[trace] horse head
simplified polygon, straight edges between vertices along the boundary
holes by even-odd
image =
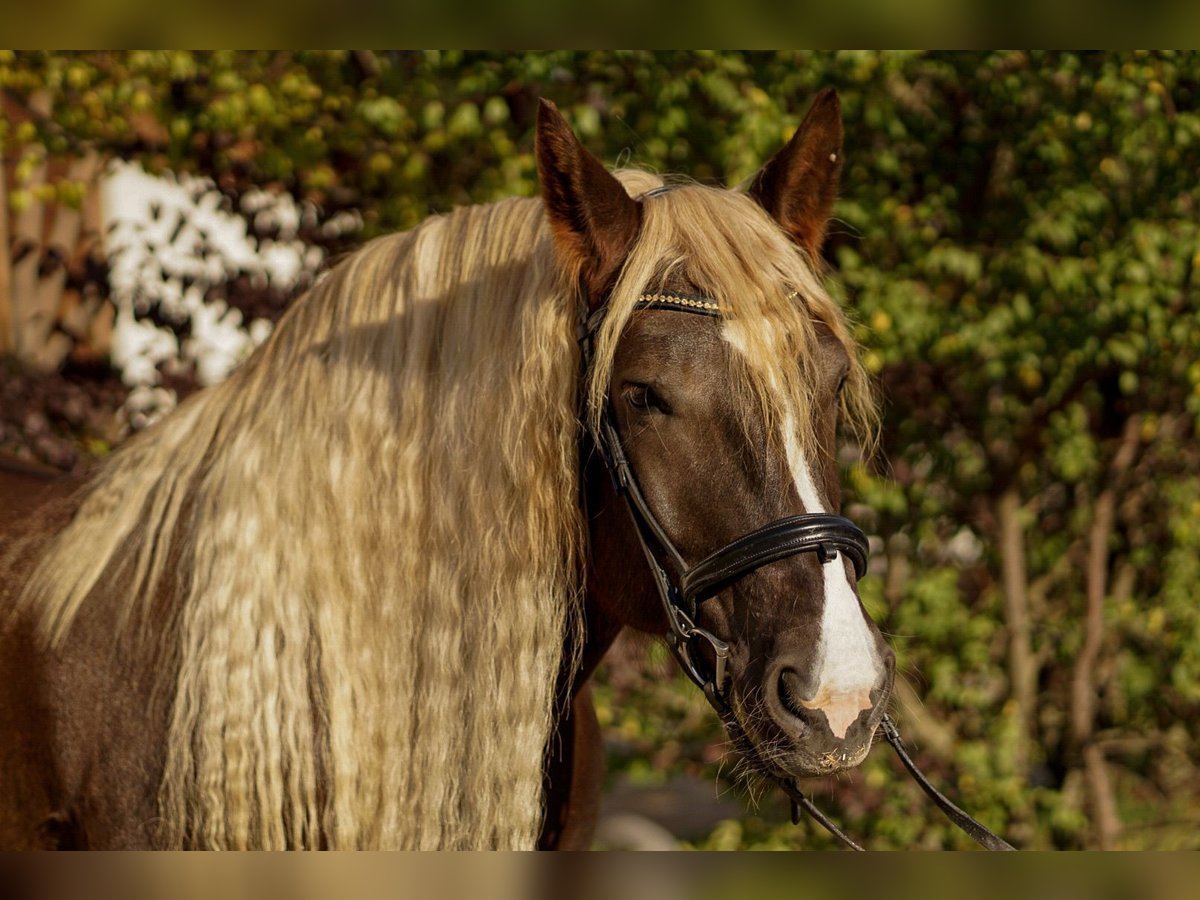
[[[830,90],[818,96],[799,130],[742,193],[689,184],[670,186],[642,173],[611,173],[585,150],[554,106],[543,101],[537,128],[537,159],[545,208],[561,268],[581,297],[582,413],[586,423],[584,482],[590,544],[585,675],[621,626],[667,636],[689,675],[708,693],[736,744],[761,773],[778,778],[829,773],[862,762],[883,716],[894,677],[894,655],[862,606],[856,588],[868,556],[862,532],[839,515],[840,491],[835,447],[839,413],[863,413],[867,385],[845,322],[813,273],[837,187],[843,148],[838,97]]]

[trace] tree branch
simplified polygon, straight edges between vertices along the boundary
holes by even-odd
[[[1084,748],[1083,754],[1086,782],[1091,804],[1093,823],[1096,827],[1099,849],[1104,850],[1115,850],[1121,834],[1122,825],[1117,809],[1114,794],[1103,749],[1094,742]]]
[[[13,351],[13,329],[14,307],[11,296],[12,288],[9,225],[9,208],[5,168],[2,155],[0,158],[0,357]]]
[[[1088,534],[1088,554],[1086,572],[1086,592],[1087,600],[1084,643],[1076,660],[1073,678],[1071,716],[1073,741],[1082,753],[1089,794],[1089,802],[1101,849],[1110,849],[1119,837],[1120,827],[1103,752],[1092,743],[1098,690],[1096,682],[1096,665],[1104,638],[1104,603],[1108,587],[1109,545],[1114,525],[1116,494],[1121,477],[1133,464],[1140,440],[1141,416],[1133,415],[1127,419],[1121,441],[1111,463],[1106,484],[1096,501]]]
[[[1008,630],[1008,662],[1012,697],[1017,708],[1019,734],[1017,745],[1016,769],[1023,777],[1028,769],[1030,744],[1035,710],[1037,663],[1031,648],[1031,632],[1028,608],[1028,591],[1023,529],[1020,520],[1020,499],[1015,487],[1010,486],[1001,496],[997,505],[997,513],[1005,613]]]

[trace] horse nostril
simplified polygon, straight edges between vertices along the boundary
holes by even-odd
[[[796,670],[789,668],[784,668],[779,675],[778,693],[783,708],[792,715],[799,719],[807,721],[811,716],[811,710],[805,705],[812,700],[815,695],[815,691],[808,682]]]

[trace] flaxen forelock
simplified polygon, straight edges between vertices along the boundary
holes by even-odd
[[[639,297],[662,289],[674,278],[720,303],[727,334],[742,352],[732,354],[730,383],[747,415],[754,413],[773,439],[786,419],[797,423],[800,446],[808,452],[816,441],[810,426],[814,419],[817,354],[815,321],[823,322],[846,349],[851,364],[842,394],[842,411],[847,425],[866,449],[874,444],[876,407],[868,379],[859,362],[859,353],[842,310],[829,296],[810,261],[795,247],[748,195],[689,183],[646,199],[641,232],[609,300],[609,309],[596,341],[595,364],[587,392],[587,413],[594,427],[606,397],[617,344]],[[620,172],[619,176],[633,195],[647,190],[649,176],[639,172]]]

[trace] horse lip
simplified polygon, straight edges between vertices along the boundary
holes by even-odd
[[[752,748],[760,771],[773,777],[787,779],[799,777],[821,777],[859,766],[866,758],[873,745],[874,735],[885,710],[885,704],[878,704],[869,719],[869,734],[860,745],[853,749],[844,748],[819,754],[814,754],[803,749],[805,734],[803,729],[797,733],[784,735],[793,745],[787,753],[764,756],[758,751],[760,747],[771,742],[769,736],[764,737],[751,727],[753,720],[745,721],[738,709],[740,705],[735,703],[732,723],[726,723],[736,727],[744,741]],[[730,736],[737,745],[737,736],[731,732]]]
[[[852,750],[828,751],[815,757],[806,755],[802,758],[798,757],[788,761],[783,765],[772,766],[782,777],[818,777],[825,776],[858,766],[865,760],[873,743],[868,740],[863,744]]]

